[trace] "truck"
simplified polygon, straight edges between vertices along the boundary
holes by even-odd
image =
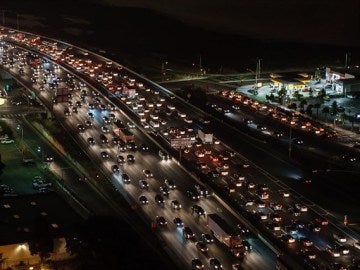
[[[207,225],[211,231],[214,237],[221,243],[226,246],[231,253],[237,258],[243,257],[247,253],[241,239],[240,235],[236,231],[236,230],[226,223],[226,221],[217,214],[207,214]]]
[[[213,142],[213,134],[209,132],[205,131],[201,129],[198,130],[198,134],[199,140],[200,138],[203,143],[207,143],[212,144]]]
[[[115,128],[114,131],[115,135],[119,137],[120,139],[126,143],[131,142],[135,142],[135,138],[134,134],[129,131],[128,129],[124,128],[125,129]]]

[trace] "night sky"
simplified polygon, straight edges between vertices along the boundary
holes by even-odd
[[[333,45],[360,46],[360,0],[344,0],[340,1],[330,0],[219,0],[92,0],[99,2],[114,5],[150,8],[173,17],[194,26],[199,26],[207,29],[243,35],[267,40],[271,39],[289,41],[312,43],[320,43]]]

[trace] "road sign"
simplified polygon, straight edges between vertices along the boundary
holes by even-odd
[[[185,137],[183,138],[174,138],[170,140],[170,144],[172,148],[179,149],[187,147],[192,144],[190,137]]]

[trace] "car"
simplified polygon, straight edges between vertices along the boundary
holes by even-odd
[[[301,237],[299,240],[303,246],[309,247],[313,245],[313,240],[312,242],[309,238],[305,237]]]
[[[297,145],[303,145],[304,143],[305,142],[301,139],[299,138],[295,138],[291,140],[293,141],[293,143]]]
[[[139,200],[141,205],[145,205],[149,203],[149,202],[146,196],[143,195],[139,197]]]
[[[198,190],[192,189],[186,191],[186,195],[194,201],[198,201],[200,198],[200,194],[196,191]]]
[[[175,183],[171,180],[167,179],[165,179],[164,183],[168,188],[172,190],[176,188],[176,187]]]
[[[143,151],[149,151],[150,149],[148,148],[150,147],[145,144],[140,144],[139,147],[140,150]]]
[[[208,248],[206,244],[204,242],[200,241],[196,243],[196,248],[202,252],[202,253],[206,254],[208,252]]]
[[[216,270],[220,270],[223,269],[222,265],[218,259],[216,258],[212,258],[209,260],[210,266],[211,268]]]
[[[155,196],[155,200],[159,205],[163,205],[164,203],[164,199],[160,194],[156,194]]]
[[[295,206],[296,209],[302,212],[307,212],[308,210],[308,208],[306,206],[299,203],[296,203]]]
[[[3,139],[2,141],[1,139],[1,144],[13,144],[15,141],[12,139]]]
[[[106,159],[109,158],[109,154],[105,151],[102,151],[100,154],[102,158]]]
[[[246,251],[249,252],[253,249],[251,244],[246,240],[242,240],[242,243],[245,248]]]
[[[316,255],[314,251],[312,249],[306,248],[302,248],[304,249],[300,249],[302,250],[300,251],[306,259],[312,260],[316,259]]]
[[[85,126],[82,124],[78,124],[77,127],[79,131],[80,132],[84,132],[85,130]]]
[[[131,141],[129,142],[127,142],[126,145],[126,149],[128,149],[130,151],[136,151],[137,147],[138,148],[135,142]]]
[[[194,188],[197,190],[200,195],[201,196],[205,198],[209,196],[210,194],[209,190],[203,185],[199,184],[195,184]]]
[[[315,224],[317,223],[309,222],[307,225],[308,230],[315,232],[320,232],[321,228],[320,225]]]
[[[53,157],[49,155],[45,155],[44,160],[45,162],[50,163],[54,161],[54,158]]]
[[[201,236],[203,241],[208,244],[214,243],[214,239],[213,238],[210,234],[206,233],[203,233]]]
[[[204,269],[205,267],[203,263],[202,263],[200,259],[196,258],[194,258],[191,263],[192,267],[193,270]]]
[[[114,136],[112,139],[112,143],[117,146],[119,147],[121,141],[122,143],[122,141],[119,137],[115,136]]]
[[[320,218],[317,218],[316,217],[315,222],[322,226],[327,226],[329,222],[328,221],[327,219],[323,217],[318,217]]]
[[[135,124],[131,122],[127,122],[127,125],[130,129],[135,128]]]
[[[146,180],[139,180],[139,184],[142,189],[148,189],[149,187],[149,185]]]
[[[338,248],[341,253],[341,254],[346,255],[348,255],[350,252],[349,248],[343,245],[339,246]]]
[[[105,144],[109,142],[108,141],[107,137],[103,134],[102,135],[101,133],[100,138],[101,143]]]
[[[347,240],[346,237],[340,234],[334,233],[333,236],[335,240],[341,243],[346,243]]]
[[[130,178],[125,172],[124,174],[123,172],[122,177],[123,182],[127,184],[131,182]]]
[[[275,137],[279,138],[283,137],[283,133],[276,131],[273,133]]]
[[[109,125],[107,124],[111,124],[111,120],[106,116],[103,116],[103,118],[104,124]]]
[[[171,207],[176,210],[180,210],[182,207],[181,203],[177,200],[172,200],[171,203]]]
[[[342,159],[349,162],[355,162],[357,160],[356,157],[349,155],[342,155],[341,158]]]
[[[116,165],[112,165],[111,169],[113,173],[119,173],[120,171],[118,166]]]
[[[160,226],[166,226],[167,224],[167,222],[163,216],[157,216],[155,219],[156,223]]]
[[[127,162],[130,163],[134,163],[135,162],[135,158],[134,155],[130,154],[128,154],[127,157]]]
[[[340,257],[341,255],[340,251],[334,248],[330,248],[330,247],[325,250],[331,255],[331,256],[337,258],[335,257]]]
[[[168,197],[169,195],[169,189],[165,186],[160,186],[160,191],[164,197],[165,196]]]
[[[146,169],[144,169],[143,172],[146,177],[149,178],[153,177],[153,175],[150,170]]]
[[[162,150],[159,150],[159,155],[162,161],[163,160],[168,160],[169,158],[169,154],[166,152]]]
[[[204,215],[206,214],[205,210],[200,206],[198,205],[194,205],[191,207],[192,213],[195,213],[199,215]]]
[[[186,240],[187,239],[191,239],[195,238],[195,234],[194,233],[191,229],[191,228],[186,226],[186,227],[183,228],[183,234]]]
[[[87,120],[85,122],[85,126],[88,127],[92,127],[93,125],[93,123],[91,121]]]
[[[178,227],[183,227],[184,225],[183,220],[182,222],[181,218],[177,217],[175,219],[174,217],[173,223]]]
[[[105,133],[109,133],[110,132],[108,127],[104,126],[102,126],[101,129],[102,132]]]
[[[286,190],[279,190],[280,195],[284,198],[289,198],[290,196],[290,192]]]
[[[236,227],[237,231],[241,233],[242,234],[248,234],[250,232],[248,228],[243,224],[242,223],[238,223]]]
[[[236,263],[238,264],[233,264],[232,266],[232,270],[243,270],[242,264],[240,264]]]
[[[286,243],[291,244],[295,243],[295,241],[296,241],[294,237],[293,237],[289,234],[284,234],[282,237],[282,238]]]
[[[120,155],[117,156],[117,161],[120,165],[121,164],[125,163],[125,159],[124,156]]]

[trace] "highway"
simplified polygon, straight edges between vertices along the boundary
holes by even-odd
[[[153,198],[158,189],[164,178],[175,179],[180,189],[184,192],[175,193],[177,200],[179,195],[181,203],[188,209],[192,206],[190,202],[186,205],[183,201],[189,201],[181,196],[195,181],[175,162],[170,160],[167,164],[159,160],[157,153],[158,145],[154,144],[154,140],[150,140],[151,137],[143,135],[144,128],[140,127],[140,123],[137,118],[136,123],[141,130],[131,130],[135,133],[136,138],[139,143],[145,143],[153,148],[149,153],[135,153],[136,162],[130,166],[124,166],[123,170],[127,172],[131,178],[136,179],[131,185],[123,185],[116,176],[111,178],[113,184],[124,196],[129,198],[130,203],[137,202],[137,199],[143,192],[137,184],[138,180],[144,178],[142,170],[148,168],[154,173],[154,179],[149,179],[151,194],[148,190],[143,194],[148,194],[150,204],[140,208],[146,213],[149,220],[153,220],[155,216],[160,214],[171,221],[168,211],[161,211],[165,208],[160,208],[152,202]],[[248,136],[236,136],[236,143],[234,143],[233,136],[239,131],[227,132],[230,126],[212,119],[208,128],[214,131],[217,137],[231,145],[238,152],[247,154],[246,159],[242,156],[241,162],[250,160],[253,168],[257,167],[258,170],[252,170],[245,178],[254,179],[257,185],[264,183],[269,185],[273,195],[279,188],[280,184],[282,188],[294,190],[299,188],[292,188],[288,186],[283,186],[276,177],[270,176],[269,178],[267,171],[270,171],[272,175],[277,171],[273,169],[278,169],[277,173],[282,174],[287,170],[286,174],[296,174],[301,175],[301,171],[286,162],[280,162],[281,166],[279,166],[279,158],[274,158],[274,154],[269,151],[264,151],[265,147],[259,146],[259,139],[255,140]],[[194,122],[194,126],[202,126],[197,120],[207,115],[194,110],[178,99],[171,100],[176,109],[190,115]],[[208,213],[219,212],[219,208],[222,214],[235,224],[234,219],[229,213],[225,213],[225,209],[215,201],[211,199],[201,200],[201,204]],[[76,132],[76,124],[85,122],[87,118],[87,108],[81,108],[76,115],[74,114],[66,119],[65,124],[72,128],[74,135]],[[252,252],[244,264],[246,269],[256,269],[250,265],[267,265],[266,260],[274,262],[274,258],[269,255],[267,259],[256,255],[256,252]],[[81,134],[83,147],[85,148],[87,136],[94,136],[94,139],[101,132],[98,126],[103,125],[101,115],[105,112],[99,112],[97,108],[95,120],[97,129],[87,131]],[[93,160],[103,161],[98,154],[103,151],[109,151],[111,156],[114,157],[118,154],[117,150],[107,147],[98,147],[97,145],[90,147],[93,148],[87,151],[91,155]],[[189,223],[197,229],[198,235],[202,231],[206,229],[204,220],[196,220],[190,215],[185,219],[185,224]],[[157,90],[150,90],[148,93],[145,88],[142,93],[148,103],[157,101],[155,100],[150,101],[151,97],[158,95]],[[166,126],[183,126],[177,117],[168,117]],[[63,105],[58,104],[54,106],[54,112],[60,117],[64,118],[64,109]],[[254,251],[266,249],[260,241],[254,240]],[[217,257],[222,259],[224,265],[230,266],[231,262],[225,254],[220,257],[216,251]],[[108,161],[103,162],[105,172],[109,174],[110,168],[113,163]],[[328,259],[324,254],[320,254],[319,258],[320,264],[325,264]],[[192,253],[184,255],[184,261],[190,261],[192,256],[198,255],[196,252]],[[321,209],[312,202],[306,201],[306,204],[317,210]],[[116,118],[122,119],[125,122],[130,119],[121,114],[117,114]],[[342,255],[341,259],[348,263],[350,258]],[[99,104],[106,104],[110,101],[101,99]],[[312,214],[305,219],[313,220],[316,215]],[[221,151],[229,148],[219,148],[223,145],[213,147]],[[290,203],[284,201],[283,205],[295,205],[291,200]],[[45,93],[44,96],[49,101],[53,98]],[[243,192],[237,192],[234,194],[229,194],[237,199],[237,195]],[[170,240],[167,235],[167,231],[162,233],[163,237]],[[296,195],[300,202],[305,199],[300,195]],[[321,248],[323,252],[326,244],[323,247],[318,244],[316,246]],[[329,233],[325,236],[328,237],[334,229],[333,227]],[[145,207],[153,209],[149,211],[144,210]],[[254,164],[262,164],[261,167],[254,166]],[[248,157],[249,153],[252,153],[252,158]],[[118,106],[124,107],[124,102]],[[278,196],[274,196],[274,199],[280,199]],[[155,163],[159,163],[159,166],[154,166]],[[264,262],[259,262],[258,259],[264,260]],[[257,172],[260,168],[261,173]],[[175,247],[178,244],[173,243]],[[253,161],[257,158],[257,162]],[[267,167],[263,166],[267,163]],[[180,252],[180,248],[176,251]],[[254,258],[253,262],[250,258]],[[170,192],[170,197],[173,195]],[[253,211],[248,209],[248,212]],[[158,132],[160,129],[156,129]],[[235,159],[235,165],[237,164]]]
[[[170,199],[178,199],[184,207],[178,215],[183,219],[184,223],[192,228],[198,237],[203,233],[208,231],[204,217],[196,219],[190,212],[192,202],[187,199],[183,195],[193,180],[186,175],[181,167],[177,165],[175,161],[170,161],[166,163],[160,161],[155,149],[156,146],[139,132],[133,131],[137,138],[138,143],[148,143],[154,151],[147,153],[134,152],[136,163],[130,166],[125,166],[121,169],[127,172],[132,180],[132,184],[126,185],[123,184],[119,175],[113,175],[110,171],[110,167],[113,163],[118,150],[110,145],[105,147],[96,146],[89,148],[86,140],[88,136],[98,137],[101,132],[100,127],[103,123],[101,112],[94,110],[95,117],[94,122],[94,127],[79,135],[84,139],[82,146],[97,163],[103,161],[100,157],[99,152],[107,150],[112,158],[104,162],[102,168],[111,180],[115,188],[127,198],[130,204],[139,205],[138,197],[142,194],[147,194],[150,203],[142,208],[136,206],[137,209],[147,215],[147,225],[158,215],[163,215],[168,221],[168,229],[161,233],[165,239],[170,241],[173,246],[177,247],[178,256],[183,256],[186,263],[190,262],[193,257],[200,256],[193,242],[184,241],[183,237],[179,237],[179,229],[176,229],[172,222],[176,215],[169,205]],[[262,265],[264,269],[272,269],[275,262],[275,255],[258,240],[254,240],[254,251],[249,254],[244,265],[245,269],[255,269],[258,265]],[[88,119],[87,115],[88,109],[84,107],[78,110],[78,113],[71,116],[65,119],[63,106],[59,104],[53,107],[54,114],[65,121],[65,125],[74,135],[78,133],[77,126],[78,123],[83,123]],[[170,194],[170,198],[166,200],[165,207],[161,208],[154,202],[155,193],[159,193],[159,187],[165,178],[172,179],[178,186],[179,189]],[[221,211],[221,216],[233,222],[234,218],[228,213],[223,208],[216,200],[210,198],[199,203],[209,213]],[[224,249],[218,245],[211,245],[209,256],[214,255],[222,261],[225,269],[230,267],[234,262]],[[143,192],[138,185],[138,181],[144,177],[142,170],[150,167],[154,175],[154,179],[149,180],[150,186],[150,191]],[[52,98],[50,92],[42,91],[39,95],[43,101],[50,105]],[[117,119],[121,119],[126,120],[121,113],[115,112]],[[25,78],[25,82],[31,87],[31,82],[29,78]],[[189,253],[183,253],[185,248]],[[101,103],[105,104],[105,99]]]

